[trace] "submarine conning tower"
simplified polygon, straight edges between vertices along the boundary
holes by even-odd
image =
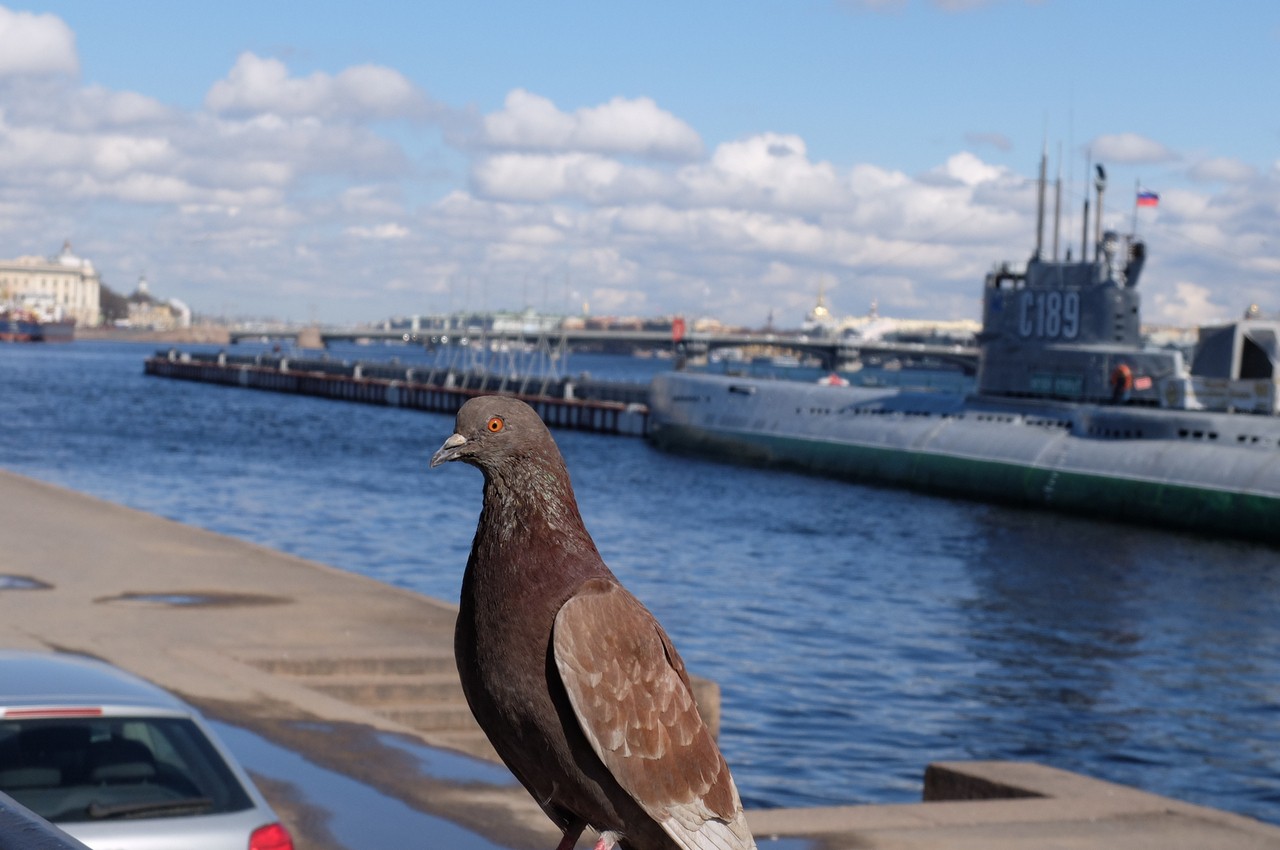
[[[1137,285],[1146,259],[1146,245],[1136,237],[1101,231],[1106,172],[1098,163],[1094,185],[1097,195],[1092,259],[1088,259],[1089,201],[1085,199],[1080,261],[1058,260],[1058,202],[1055,206],[1052,260],[1043,259],[1047,154],[1041,153],[1035,251],[1021,271],[1003,263],[985,278],[977,390],[979,395],[1072,401],[1156,405],[1182,402],[1183,396],[1175,387],[1173,395],[1161,392],[1185,372],[1179,352],[1143,350]],[[1060,198],[1061,180],[1055,184]]]
[[[1059,399],[1073,401],[1113,401],[1118,399],[1117,375],[1127,373],[1129,386],[1123,389],[1126,402],[1159,404],[1155,383],[1182,370],[1181,358],[1175,352],[1142,350],[1138,283],[1147,253],[1141,240],[1106,232],[1098,244],[1094,260],[1045,261],[1035,254],[1021,271],[1003,263],[985,278],[978,393],[984,395]],[[1135,390],[1133,376],[1147,376]]]

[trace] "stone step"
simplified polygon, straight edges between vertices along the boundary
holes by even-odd
[[[441,703],[398,706],[380,708],[378,713],[402,725],[425,732],[473,730],[481,734],[470,710],[465,703]]]
[[[431,654],[427,653],[397,654],[383,653],[364,655],[327,654],[319,653],[314,655],[263,656],[245,659],[255,666],[270,673],[295,677],[315,677],[357,674],[382,674],[396,676],[407,676],[453,672],[456,677],[455,661],[451,654]]]
[[[339,699],[368,707],[417,703],[448,702],[466,703],[457,674],[451,671],[442,673],[393,675],[353,675],[309,677],[303,683],[308,687]]]

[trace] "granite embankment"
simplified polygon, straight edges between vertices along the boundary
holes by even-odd
[[[95,328],[77,327],[75,333],[75,340],[149,343],[174,345],[179,344],[195,344],[228,345],[230,341],[229,329],[225,326],[208,324],[169,330],[159,330],[104,327]]]

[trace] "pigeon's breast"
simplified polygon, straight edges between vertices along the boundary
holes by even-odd
[[[473,715],[504,762],[553,819],[564,826],[564,813],[593,809],[580,798],[584,795],[565,721],[572,714],[548,653],[555,613],[548,601],[507,597],[510,606],[487,605],[484,593],[461,606],[454,646],[462,685]]]
[[[554,669],[549,655],[555,616],[569,592],[550,588],[537,581],[486,581],[484,575],[472,575],[464,584],[455,638],[455,653],[463,688],[477,718],[491,738],[509,736],[527,740],[530,735],[561,736],[559,714],[551,692],[560,685],[549,677]]]

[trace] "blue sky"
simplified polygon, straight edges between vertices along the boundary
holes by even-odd
[[[157,295],[179,297],[198,310],[341,322],[467,307],[520,308],[531,290],[535,307],[600,314],[713,314],[731,322],[797,324],[822,287],[837,313],[862,313],[873,298],[884,315],[976,319],[981,275],[994,261],[1025,258],[1033,241],[1035,171],[1042,143],[1061,156],[1075,235],[1087,149],[1111,175],[1108,225],[1129,227],[1136,180],[1161,193],[1161,206],[1138,216],[1152,256],[1144,284],[1148,320],[1191,323],[1233,316],[1251,302],[1280,312],[1280,4],[1058,0],[691,2],[260,3],[67,2],[0,5],[0,256],[54,252],[68,236],[118,290],[129,291],[144,272]]]

